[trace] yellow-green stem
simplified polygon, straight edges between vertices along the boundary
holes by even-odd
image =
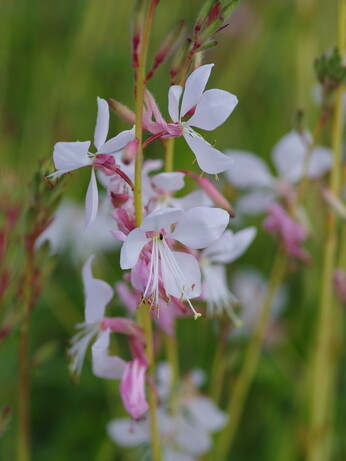
[[[327,221],[327,232],[324,256],[319,316],[317,324],[316,341],[313,351],[312,364],[310,414],[310,427],[307,454],[307,461],[327,461],[331,458],[332,418],[332,412],[329,407],[331,393],[337,368],[337,356],[334,337],[336,326],[336,302],[333,291],[332,284],[333,269],[335,269],[338,245],[337,238],[337,218],[333,211],[328,210]],[[330,179],[330,187],[333,193],[338,196],[340,192],[341,182],[342,141],[343,129],[343,89],[341,85],[337,90],[332,129],[333,164]],[[345,51],[346,5],[346,0],[339,0],[339,52],[342,57]]]
[[[242,369],[239,374],[231,391],[231,396],[227,411],[229,416],[229,420],[227,425],[220,434],[217,440],[215,448],[211,458],[219,461],[227,460],[236,434],[238,429],[247,395],[249,389],[256,371],[260,356],[263,339],[267,327],[273,301],[277,288],[281,283],[285,272],[286,260],[281,252],[277,252],[273,266],[269,283],[268,292],[265,300],[262,306],[258,322],[250,341]]]
[[[165,172],[171,172],[173,171],[174,163],[174,150],[175,138],[172,137],[167,139],[165,149]]]
[[[135,93],[135,112],[136,116],[135,127],[135,135],[138,141],[138,148],[135,163],[134,192],[134,201],[137,227],[141,224],[143,215],[142,206],[142,178],[143,146],[142,119],[144,98],[147,52],[154,13],[157,2],[156,0],[149,0],[149,4],[146,15],[138,62],[138,66],[136,70]],[[161,461],[161,451],[157,420],[156,403],[156,397],[154,389],[149,385],[147,388],[151,435],[152,461]],[[148,362],[148,376],[152,378],[155,372],[153,341],[152,321],[150,312],[142,307],[138,311],[138,320],[142,327],[146,338],[146,350]]]

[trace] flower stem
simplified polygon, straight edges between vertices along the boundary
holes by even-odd
[[[265,300],[262,306],[259,319],[248,347],[243,367],[237,379],[233,388],[227,411],[229,416],[229,421],[217,440],[212,459],[222,461],[227,459],[240,423],[241,418],[248,391],[253,380],[260,357],[261,347],[268,322],[273,302],[274,297],[278,287],[281,283],[285,272],[286,265],[286,261],[282,253],[278,251],[275,258],[269,283],[268,292]]]
[[[316,342],[313,349],[310,412],[310,428],[307,452],[307,461],[320,461],[329,460],[331,456],[330,450],[331,426],[330,395],[334,392],[333,387],[335,373],[337,372],[337,356],[334,345],[335,340],[334,335],[336,331],[336,303],[332,286],[332,277],[336,262],[337,252],[337,217],[332,210],[328,210],[327,219],[327,233],[322,274],[322,280],[319,315],[317,322]],[[332,127],[332,140],[333,162],[330,180],[330,188],[335,195],[339,197],[341,184],[341,170],[343,123],[343,101],[344,87],[340,85],[337,89],[336,99]],[[345,50],[346,0],[339,0],[339,52],[343,57]]]
[[[135,87],[135,95],[136,99],[135,104],[136,119],[135,124],[135,135],[138,140],[138,148],[135,163],[134,194],[134,201],[137,227],[141,224],[143,216],[142,203],[142,179],[143,145],[142,120],[145,85],[146,66],[147,54],[154,13],[158,0],[150,0],[146,14],[138,62],[138,66],[136,70]],[[151,435],[152,461],[161,461],[161,450],[158,430],[156,408],[156,396],[154,390],[151,385],[147,386]],[[141,309],[138,312],[138,320],[142,327],[146,338],[146,350],[148,361],[148,373],[149,379],[155,374],[152,322],[151,315],[149,311]]]
[[[167,139],[165,147],[165,172],[172,172],[174,167],[174,149],[175,139],[176,138],[172,137]]]

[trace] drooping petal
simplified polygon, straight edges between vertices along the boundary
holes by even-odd
[[[215,241],[220,238],[227,226],[229,221],[229,214],[224,210],[218,208],[200,207],[195,207],[185,212],[182,216],[174,231],[170,236],[187,246],[194,249],[199,249],[204,248],[210,245]]]
[[[204,396],[197,396],[190,399],[185,404],[190,414],[193,418],[197,427],[204,427],[207,431],[214,432],[219,430],[226,425],[228,419],[227,414],[220,410],[212,401],[212,400]]]
[[[187,253],[177,252],[173,252],[169,250],[170,253],[161,250],[161,264],[164,287],[167,294],[184,299],[191,299],[200,295],[201,291],[201,274],[198,262],[195,257]]]
[[[215,174],[220,173],[228,169],[233,165],[233,161],[227,156],[223,154],[218,150],[214,148],[206,141],[201,137],[197,135],[193,135],[189,132],[185,131],[183,135],[187,143],[191,149],[194,153],[196,157],[197,162],[202,171],[211,174]]]
[[[94,221],[96,217],[98,208],[98,191],[96,178],[94,169],[92,167],[91,178],[88,188],[86,196],[85,207],[85,229],[88,229]]]
[[[94,135],[94,144],[98,151],[105,142],[107,137],[109,125],[109,109],[107,101],[101,98],[97,97],[98,112],[97,117],[95,130]]]
[[[85,317],[86,323],[91,324],[96,322],[100,322],[103,318],[106,305],[109,303],[113,296],[113,290],[109,284],[102,280],[97,279],[93,277],[91,267],[94,257],[92,254],[83,266],[82,273],[85,297]]]
[[[120,386],[120,392],[123,403],[126,410],[134,419],[140,418],[148,409],[148,404],[145,397],[145,384],[146,366],[137,359],[126,364]]]
[[[214,64],[208,64],[200,67],[193,71],[186,81],[185,88],[183,96],[181,109],[180,114],[180,118],[181,118],[200,101],[202,95],[210,75],[212,68]]]
[[[302,177],[304,164],[311,142],[311,136],[309,132],[305,132],[301,134],[295,131],[292,131],[286,135],[274,146],[272,154],[273,161],[281,177],[292,183],[296,183]]]
[[[210,131],[215,129],[226,121],[229,116],[233,111],[239,101],[236,96],[226,91],[218,89],[212,89],[204,92],[196,107],[196,109],[193,115],[186,123],[187,125]]]
[[[90,165],[92,162],[88,155],[88,151],[90,146],[90,141],[86,141],[82,142],[76,141],[78,142],[60,142],[56,143],[54,147],[53,156],[54,162],[56,169],[63,171],[65,173],[79,168],[85,166]]]
[[[263,189],[255,192],[251,192],[243,196],[238,200],[237,205],[237,209],[241,211],[242,213],[252,215],[256,215],[264,212],[268,209],[271,204],[275,202],[277,195],[276,191],[268,189]]]
[[[244,188],[252,188],[264,186],[272,186],[274,183],[274,179],[265,163],[261,158],[250,152],[237,150],[228,150],[224,154],[229,155],[233,162],[232,167],[226,171],[226,175],[230,182],[236,187],[241,189]]]
[[[145,217],[140,227],[141,231],[152,231],[159,232],[164,229],[179,221],[180,217],[181,219],[182,212],[181,210],[172,208],[166,208],[164,209],[160,209],[156,211]]]
[[[184,173],[178,172],[163,172],[165,173],[160,173],[156,175],[152,178],[152,181],[156,187],[166,192],[171,192],[179,190],[184,187],[184,177],[185,177]]]
[[[179,104],[183,88],[179,85],[174,85],[170,87],[168,97],[168,111],[171,118],[173,122],[178,122],[179,120]]]
[[[107,432],[110,438],[120,446],[128,448],[133,447],[149,442],[150,438],[150,434],[148,424],[148,420],[138,421],[134,421],[128,418],[122,418],[110,421],[107,425]]]
[[[330,170],[332,162],[332,151],[326,147],[318,146],[312,152],[308,167],[307,176],[314,179],[323,176],[326,172]]]
[[[122,269],[129,269],[134,267],[144,246],[150,239],[147,238],[145,233],[140,228],[136,228],[129,233],[125,241],[122,246],[120,256],[120,265]]]
[[[125,361],[120,358],[116,356],[110,356],[108,348],[109,348],[110,336],[111,331],[112,330],[108,329],[103,331],[99,334],[97,339],[93,345],[91,349],[92,353],[92,367],[94,375],[102,378],[113,379],[121,379],[123,375],[126,363]]]
[[[129,130],[125,130],[121,132],[116,136],[110,139],[105,143],[98,148],[100,152],[98,153],[102,153],[109,154],[114,153],[124,148],[130,142],[135,138],[134,129],[135,128],[133,128]]]

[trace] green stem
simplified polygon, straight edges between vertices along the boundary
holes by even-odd
[[[248,347],[243,367],[238,377],[232,390],[231,396],[227,411],[229,416],[229,421],[227,425],[220,434],[216,444],[212,459],[222,461],[227,459],[235,438],[240,422],[244,406],[248,392],[256,371],[260,356],[263,339],[269,319],[274,297],[278,287],[281,283],[285,272],[286,260],[282,254],[278,252],[275,258],[269,283],[268,292],[260,313],[259,319]]]
[[[327,232],[323,266],[319,316],[317,325],[316,340],[313,350],[310,413],[310,427],[307,454],[307,461],[326,461],[330,459],[331,443],[331,423],[332,415],[329,407],[330,399],[330,394],[333,390],[334,377],[337,370],[337,356],[334,345],[335,341],[334,336],[336,332],[336,320],[337,316],[335,299],[332,286],[332,278],[335,267],[337,254],[337,218],[334,212],[328,210],[327,221]],[[342,144],[343,126],[343,112],[342,108],[344,88],[340,86],[337,91],[332,130],[333,164],[330,179],[330,188],[337,197],[340,193],[341,179]],[[339,51],[342,57],[345,50],[346,0],[339,0]]]
[[[220,321],[221,329],[220,335],[218,335],[211,375],[210,386],[210,395],[213,401],[217,404],[220,400],[224,381],[224,377],[227,365],[225,360],[227,347],[227,344],[230,331],[228,318],[223,322]]]
[[[136,70],[135,91],[136,100],[135,105],[136,120],[135,123],[135,135],[138,141],[138,148],[135,163],[134,194],[134,200],[136,220],[137,227],[141,224],[143,216],[142,203],[142,179],[143,145],[142,120],[144,97],[147,53],[150,35],[155,10],[158,0],[150,0],[146,15],[138,62],[138,66]],[[156,397],[154,389],[149,385],[147,388],[151,434],[152,461],[161,461],[161,451],[157,420],[156,405]],[[148,362],[148,374],[149,378],[154,376],[155,372],[152,323],[150,312],[141,308],[138,312],[138,320],[142,327],[146,338],[146,351]]]
[[[165,172],[172,172],[174,167],[174,148],[175,138],[172,137],[167,139],[165,147]]]

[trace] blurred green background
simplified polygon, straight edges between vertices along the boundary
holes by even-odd
[[[14,169],[21,178],[20,186],[24,191],[39,158],[51,155],[55,141],[92,140],[96,116],[96,97],[114,97],[133,109],[133,79],[130,64],[130,28],[133,2],[110,0],[41,1],[37,0],[0,0],[0,136],[1,170]],[[218,35],[219,45],[205,54],[205,62],[216,63],[208,87],[223,88],[237,95],[240,103],[227,123],[213,133],[219,148],[236,148],[248,150],[267,158],[275,142],[293,126],[296,110],[304,109],[307,124],[312,127],[319,110],[313,99],[314,75],[313,59],[336,44],[336,3],[319,0],[242,0],[230,21],[230,26]],[[80,385],[72,385],[67,369],[66,348],[68,340],[74,332],[74,324],[83,320],[83,296],[79,270],[67,258],[59,257],[56,261],[56,268],[31,319],[31,350],[33,355],[49,345],[53,353],[32,370],[32,407],[33,457],[35,461],[89,460],[106,461],[125,459],[123,452],[106,439],[105,424],[110,418],[124,413],[118,399],[117,384],[105,382],[92,376],[89,362],[85,365]],[[304,438],[304,413],[301,409],[304,363],[311,327],[309,317],[316,307],[314,295],[318,280],[304,270],[289,281],[293,295],[285,316],[289,338],[294,338],[264,356],[249,399],[232,461],[259,460],[291,461],[300,459],[300,444]],[[199,365],[210,371],[214,349],[214,334],[209,321],[194,322],[187,320],[179,324],[180,351],[184,351],[183,370]],[[202,1],[160,0],[155,20],[149,62],[169,29],[183,17],[191,28]],[[16,409],[16,332],[0,347],[0,406],[9,405]],[[260,236],[251,251],[241,260],[268,272],[274,247],[268,237]],[[169,64],[164,64],[148,85],[166,116]],[[11,461],[15,459],[16,437],[16,411],[8,428],[0,441],[0,460]],[[67,182],[66,194],[82,201],[89,176],[88,172],[80,172]],[[111,282],[118,264],[116,254],[100,259],[97,275]],[[189,167],[192,159],[181,140],[177,144],[176,165]],[[336,451],[335,461],[346,460],[346,444],[340,436]],[[339,402],[338,434],[346,432],[342,414],[346,406],[344,399]],[[127,128],[125,123],[111,116],[111,133]],[[305,292],[305,307],[301,311],[303,278],[313,280]],[[235,375],[243,352],[242,346],[234,349]],[[316,250],[320,242],[314,241]]]

